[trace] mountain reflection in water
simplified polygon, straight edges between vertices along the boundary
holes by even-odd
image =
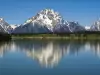
[[[0,43],[0,58],[3,58],[7,52],[21,52],[25,53],[27,57],[32,58],[34,60],[38,61],[41,66],[46,67],[52,67],[57,66],[62,58],[63,57],[68,55],[72,55],[79,56],[77,55],[81,52],[90,51],[97,55],[99,58],[100,56],[100,42],[98,41],[86,41],[88,42],[82,41],[69,41],[65,40],[61,41],[57,40],[48,41],[36,40],[16,40],[14,41],[8,42],[4,42]]]

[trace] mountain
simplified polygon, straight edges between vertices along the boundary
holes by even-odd
[[[60,32],[71,32],[85,30],[85,28],[81,26],[76,22],[71,22],[65,21],[61,15],[57,12],[56,12],[52,9],[43,9],[43,10],[36,14],[37,15],[33,17],[28,19],[27,21],[26,19],[26,22],[20,26],[16,28],[13,32],[14,33],[50,33],[55,32],[53,33]]]
[[[65,21],[65,24],[60,24],[55,26],[54,31],[55,32],[63,33],[66,32],[72,32],[85,31],[85,28],[83,26],[79,26],[81,25],[77,22],[73,22],[75,21],[71,22]]]
[[[10,25],[6,22],[5,21],[3,18],[0,18],[0,32],[3,33],[9,33],[11,30],[12,29]]]
[[[73,21],[74,22],[68,22],[67,21],[70,32],[76,32],[81,31],[85,31],[85,28],[82,26],[77,22]]]
[[[29,19],[22,25],[15,29],[14,33],[48,33],[53,32],[53,29],[55,25],[60,24],[62,18],[61,17],[59,14],[59,13],[53,11],[55,10],[49,9],[45,9],[36,14],[36,16]]]
[[[100,31],[100,19],[95,22],[94,23],[91,27],[90,30],[93,31]]]

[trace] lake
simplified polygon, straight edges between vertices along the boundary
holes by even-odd
[[[5,42],[0,42],[0,75],[100,75],[100,41],[77,41],[59,40],[11,40],[13,41]]]

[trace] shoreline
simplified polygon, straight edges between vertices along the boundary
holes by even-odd
[[[100,40],[100,38],[95,36],[96,37],[70,37],[66,36],[58,37],[60,36],[52,37],[47,37],[49,36],[44,37],[40,36],[36,37],[28,36],[23,37],[21,36],[14,36],[13,38],[13,36],[10,38],[15,39],[36,39],[47,40],[51,40],[49,39],[53,40],[51,39],[58,40]]]

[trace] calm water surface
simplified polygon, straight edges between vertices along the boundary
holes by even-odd
[[[56,40],[49,41],[37,40],[12,40],[14,41],[6,42],[0,42],[0,75],[100,75],[100,41],[72,41],[62,40],[64,41]]]

